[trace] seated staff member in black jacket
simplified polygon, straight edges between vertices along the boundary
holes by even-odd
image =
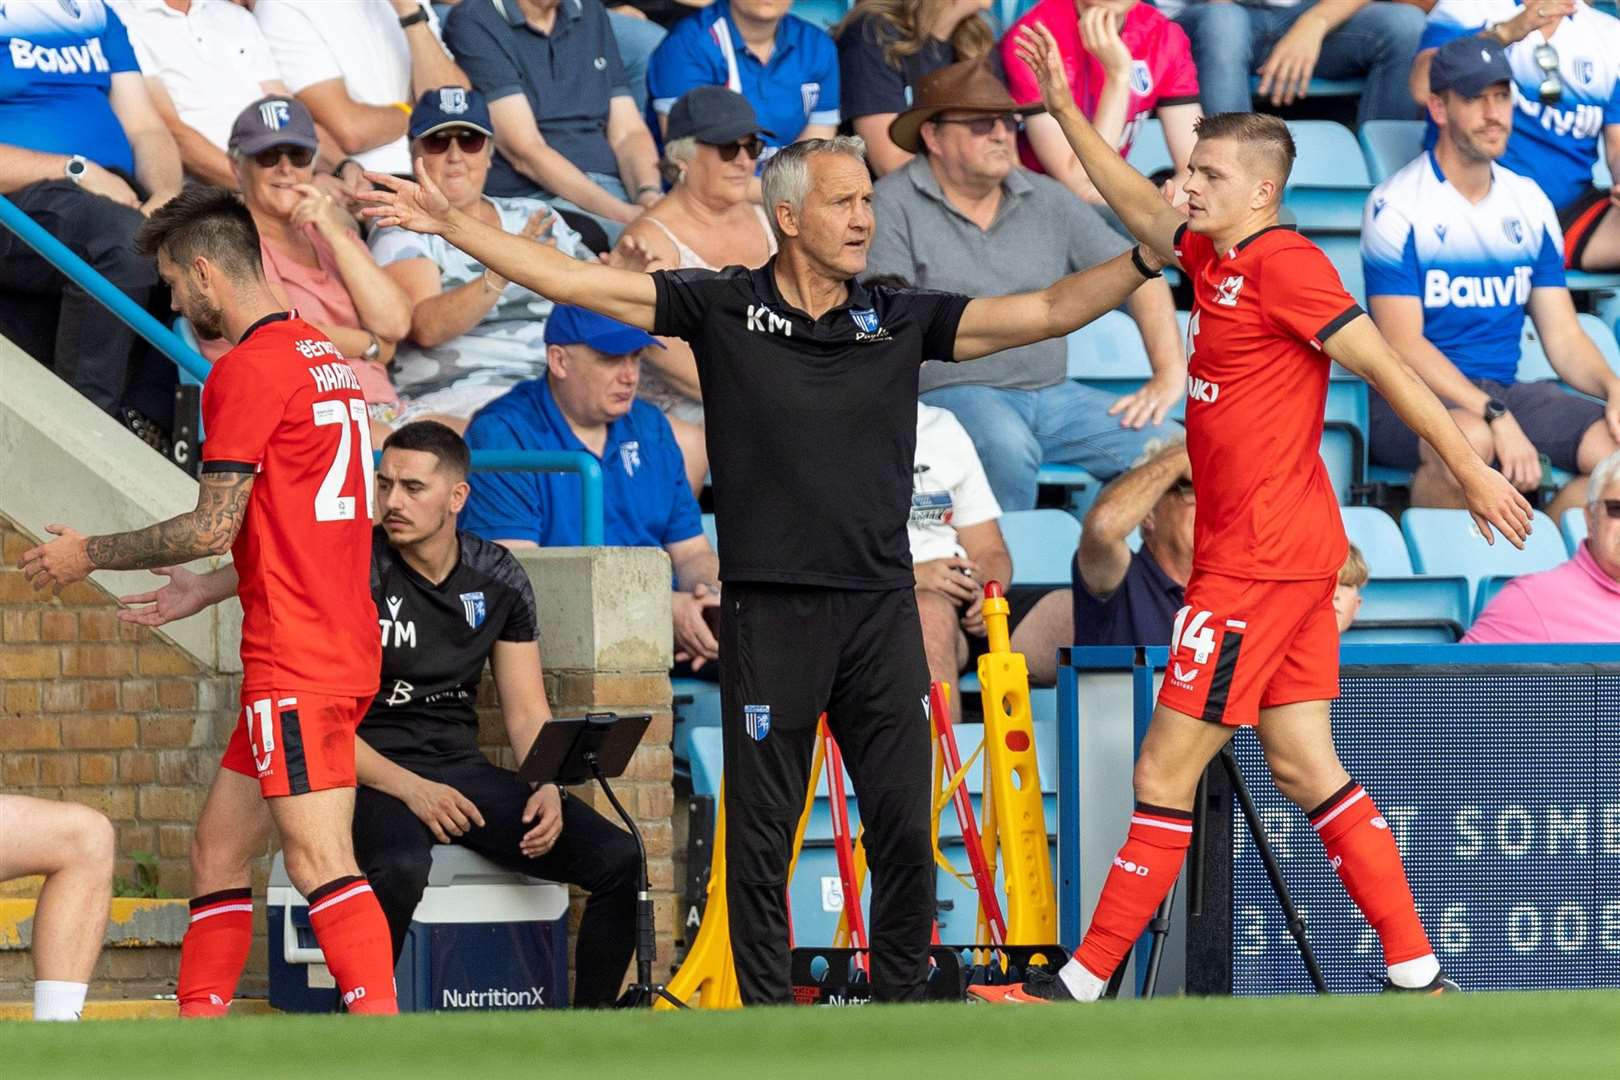
[[[1035,292],[990,298],[860,285],[873,230],[872,189],[861,139],[803,140],[777,152],[761,175],[765,206],[779,241],[779,254],[758,270],[669,270],[647,274],[574,260],[456,212],[435,185],[370,174],[385,190],[362,195],[376,224],[442,235],[494,272],[558,302],[574,304],[691,345],[700,375],[713,480],[723,588],[720,624],[728,909],[739,990],[745,1005],[791,1002],[785,885],[792,837],[802,807],[820,712],[839,742],[859,799],[872,876],[872,994],[882,1000],[920,1000],[924,995],[934,908],[928,684],[906,527],[911,507],[918,369],[925,358],[968,360],[1069,332],[1118,306],[1163,264],[1139,248]]]
[[[469,450],[460,436],[441,423],[422,421],[406,425],[389,436],[377,472],[377,493],[384,520],[374,531],[370,581],[384,647],[380,688],[359,729],[354,837],[356,856],[388,918],[396,963],[414,911],[427,884],[433,843],[460,843],[506,868],[554,881],[576,884],[591,892],[577,933],[575,1006],[607,1006],[616,999],[633,951],[638,855],[631,836],[552,784],[535,790],[487,760],[478,748],[477,693],[485,663],[491,661],[509,742],[520,760],[551,713],[544,694],[534,598],[526,575],[508,550],[456,529],[456,516],[468,494]],[[151,604],[120,616],[156,627],[235,594],[237,578],[232,565],[200,576],[170,567],[170,584],[154,593],[122,598],[125,604]]]

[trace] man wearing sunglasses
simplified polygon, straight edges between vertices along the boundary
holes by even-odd
[[[1034,290],[1061,276],[1100,264],[1130,249],[1129,242],[1055,179],[1019,167],[1016,140],[1023,117],[1040,111],[1040,105],[1020,107],[983,62],[961,62],[920,79],[913,108],[901,113],[889,128],[894,144],[916,156],[876,184],[876,227],[870,255],[870,272],[897,274],[921,287],[983,297]],[[1165,415],[1183,396],[1186,378],[1184,353],[1171,295],[1163,280],[1143,281],[1126,302],[1147,347],[1152,374],[1140,390],[1123,398],[1069,379],[1067,345],[1062,339],[1041,341],[966,365],[930,361],[922,369],[920,387],[924,403],[952,411],[970,434],[1003,511],[1027,510],[1035,506],[1038,470],[1044,463],[1078,464],[1103,481],[1123,473],[1154,442],[1179,429]]]
[[[1564,519],[1566,535],[1577,522],[1585,525],[1586,535],[1569,561],[1554,569],[1517,578],[1507,583],[1471,627],[1462,642],[1484,644],[1571,643],[1620,643],[1620,451],[1604,459],[1592,473],[1584,514],[1577,518],[1572,510]]]
[[[1477,36],[1497,43],[1507,51],[1515,91],[1511,138],[1500,160],[1507,169],[1535,180],[1559,210],[1567,268],[1595,272],[1620,269],[1620,19],[1581,0],[1441,0],[1432,7],[1412,72],[1410,89],[1420,104],[1427,103],[1428,69],[1437,47],[1455,38]],[[1608,167],[1606,179],[1593,171],[1600,164]],[[1437,133],[1431,123],[1428,138],[1432,145]]]

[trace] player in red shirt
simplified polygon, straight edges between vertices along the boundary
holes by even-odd
[[[369,581],[373,487],[369,421],[357,378],[324,334],[279,307],[264,278],[257,229],[233,193],[193,187],[164,206],[144,225],[138,242],[172,290],[175,305],[206,339],[226,335],[238,344],[216,362],[203,389],[205,443],[197,509],[143,530],[88,538],[61,524],[46,527],[59,538],[25,553],[21,564],[37,588],[61,587],[100,569],[162,568],[232,551],[241,584],[242,711],[192,840],[192,923],[183,943],[178,992],[181,1016],[223,1015],[228,1009],[251,942],[250,861],[265,849],[272,820],[280,834],[289,877],[310,902],[310,919],[349,1012],[397,1012],[389,930],[352,852],[356,729],[378,687],[381,654]]]
[[[1193,573],[1172,633],[1170,666],[1134,772],[1136,807],[1087,933],[1071,961],[1054,977],[1039,971],[1023,984],[975,989],[982,999],[1014,1004],[1096,1000],[1178,875],[1191,840],[1193,800],[1198,778],[1238,725],[1255,726],[1278,789],[1306,812],[1342,882],[1381,940],[1391,988],[1435,992],[1457,988],[1441,972],[1417,914],[1394,838],[1367,793],[1349,778],[1335,754],[1328,705],[1338,691],[1338,638],[1331,597],[1348,546],[1319,450],[1330,358],[1369,381],[1437,452],[1457,477],[1481,533],[1490,540],[1493,526],[1518,546],[1529,530],[1530,507],[1502,475],[1480,461],[1441,403],[1401,361],[1343,287],[1324,253],[1277,222],[1282,190],[1293,161],[1293,143],[1282,121],[1253,114],[1224,114],[1203,120],[1190,162],[1187,217],[1170,206],[1100,138],[1072,102],[1056,40],[1037,26],[1024,32],[1017,48],[1040,82],[1044,100],[1107,201],[1140,240],[1180,265],[1194,285],[1186,433],[1198,502]]]
[[[1019,27],[1039,24],[1051,31],[1058,43],[1076,105],[1125,157],[1144,121],[1151,112],[1160,119],[1171,158],[1181,179],[1195,138],[1194,125],[1203,114],[1199,101],[1199,85],[1188,38],[1179,25],[1142,0],[1043,0],[1025,14],[1003,38],[999,46],[1010,92],[1016,101],[1026,104],[1040,99],[1040,88],[1027,67],[1018,61],[1015,52]],[[1104,201],[1069,146],[1058,123],[1048,115],[1031,116],[1019,141],[1020,162],[1033,171],[1049,173],[1087,201],[1098,205]]]

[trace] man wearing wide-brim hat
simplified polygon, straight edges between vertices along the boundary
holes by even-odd
[[[1016,140],[1023,118],[1042,110],[1040,104],[1020,106],[982,60],[945,66],[919,81],[913,107],[895,118],[888,131],[896,145],[917,155],[906,166],[880,180],[875,187],[875,227],[867,274],[899,274],[917,287],[988,296],[1018,293],[1129,251],[1129,242],[1057,181],[1019,167]],[[1155,441],[1179,435],[1179,427],[1165,417],[1185,392],[1186,366],[1171,294],[1158,276],[1138,288],[1126,305],[1146,345],[1152,372],[1138,391],[1121,398],[1068,379],[1068,345],[1061,338],[1011,349],[970,364],[926,363],[921,374],[922,401],[951,410],[971,435],[997,500],[1006,512],[1034,507],[1037,473],[1043,463],[1076,464],[1103,481],[1124,472]]]

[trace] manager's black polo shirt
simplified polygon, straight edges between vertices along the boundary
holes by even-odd
[[[723,580],[872,590],[913,586],[906,524],[911,504],[919,366],[925,358],[951,358],[966,297],[942,292],[866,288],[852,282],[848,302],[814,320],[785,303],[776,286],[773,260],[759,269],[655,271],[657,300],[654,333],[689,340],[700,374]]]

